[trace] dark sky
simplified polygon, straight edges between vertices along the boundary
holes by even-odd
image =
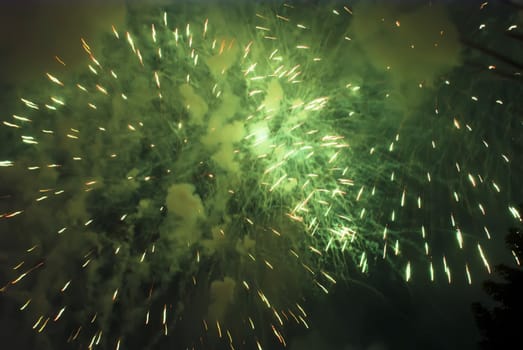
[[[48,164],[76,152],[97,157],[107,156],[109,149],[130,150],[128,158],[122,157],[120,179],[139,173],[157,175],[153,164],[145,170],[134,165],[144,159],[166,164],[162,153],[133,152],[147,142],[184,147],[168,139],[169,131],[160,129],[136,143],[125,138],[92,139],[70,149],[64,138],[42,143],[34,151],[22,148],[18,134],[2,124],[0,161],[10,158],[17,166],[0,168],[0,283],[10,287],[0,294],[0,344],[6,348],[74,349],[80,345],[65,343],[72,327],[58,324],[47,338],[32,329],[33,322],[17,309],[30,297],[34,306],[56,308],[61,302],[50,293],[63,283],[63,277],[83,271],[74,267],[89,245],[102,262],[72,290],[69,322],[85,319],[96,306],[82,303],[111,294],[119,283],[132,290],[143,290],[152,275],[164,285],[154,307],[167,300],[173,308],[194,306],[195,311],[213,314],[243,310],[243,305],[232,307],[240,281],[227,280],[226,269],[284,287],[273,289],[283,294],[298,290],[308,311],[310,329],[290,327],[285,334],[290,349],[474,349],[480,337],[469,305],[476,301],[490,303],[480,284],[489,277],[477,252],[476,241],[486,249],[491,267],[499,263],[514,264],[503,242],[509,227],[515,223],[507,208],[523,201],[521,176],[522,166],[522,77],[514,75],[523,64],[522,40],[509,37],[508,26],[518,25],[511,33],[522,33],[523,9],[504,1],[490,3],[480,10],[482,1],[415,1],[406,2],[334,3],[328,5],[312,1],[296,1],[306,15],[321,13],[312,23],[321,23],[319,37],[329,64],[324,77],[312,82],[326,91],[351,79],[363,86],[363,100],[350,106],[362,115],[387,114],[386,121],[371,129],[372,119],[361,122],[362,133],[346,131],[357,149],[383,137],[386,148],[397,131],[407,141],[397,158],[383,158],[383,177],[390,177],[389,167],[396,169],[403,184],[394,187],[373,205],[373,218],[381,222],[399,202],[395,198],[406,187],[425,196],[424,217],[415,217],[415,195],[410,200],[411,206],[392,228],[399,236],[418,229],[423,221],[433,233],[434,264],[438,271],[435,282],[428,281],[428,267],[420,240],[404,249],[424,262],[413,264],[413,280],[405,283],[405,262],[392,266],[383,262],[380,248],[368,259],[369,274],[359,274],[357,263],[345,265],[336,258],[323,260],[321,270],[331,271],[338,281],[326,295],[312,287],[303,287],[296,276],[278,279],[244,271],[219,253],[215,227],[235,227],[232,213],[219,214],[227,191],[206,198],[200,183],[210,169],[196,161],[192,187],[171,187],[169,174],[148,188],[146,184],[116,185],[108,160],[68,168],[69,172],[42,171],[38,176],[29,175],[17,164]],[[154,7],[224,20],[217,31],[237,31],[244,19],[234,3],[202,2],[174,5],[169,1],[64,1],[26,0],[0,2],[0,85],[3,121],[13,122],[11,115],[19,113],[21,96],[46,95],[45,71],[81,79],[88,60],[79,40],[84,37],[101,57],[117,60],[121,48],[104,45],[111,25],[151,30],[138,22]],[[194,273],[195,266],[166,255],[146,268],[129,261],[141,254],[142,241],[156,242],[157,238],[131,236],[129,228],[111,224],[111,217],[120,215],[130,208],[134,229],[155,227],[158,236],[175,227],[182,237],[199,242],[207,265]],[[115,308],[104,322],[110,329],[105,336],[112,341],[99,348],[112,349],[117,332],[135,329],[136,344],[156,344],[156,348],[179,346],[181,342],[147,341],[157,334],[143,331],[132,319],[141,318],[144,310],[139,307],[128,313]],[[230,131],[230,135],[201,139],[204,146],[219,149],[207,158],[222,164],[217,173],[237,172],[235,163],[223,154],[244,136],[242,126],[210,117],[210,122]],[[34,275],[44,271],[39,279],[26,280],[20,290],[9,282],[13,280],[13,267],[33,244],[41,247],[36,259],[29,257],[26,265],[35,267],[42,260],[46,269],[35,268]],[[69,238],[59,243],[55,238],[56,228],[71,222],[79,227],[97,213],[102,223],[80,239]],[[67,190],[66,199],[41,207],[34,207],[34,193],[49,184]],[[63,119],[52,120],[59,133],[79,125],[89,130],[88,114],[70,108]],[[466,175],[455,172],[455,159],[476,174],[484,174],[486,184],[496,180],[503,190],[495,196],[491,185],[471,188]],[[456,247],[455,232],[449,229],[449,212],[455,213],[465,233],[465,258]],[[325,8],[342,10],[347,5],[363,20],[351,20],[343,29],[337,17],[327,17]],[[151,87],[146,84],[129,110],[129,123],[136,122]],[[344,52],[329,40],[340,33],[353,37],[355,54]],[[163,203],[177,218],[155,216],[149,221],[143,221],[151,204]],[[83,189],[83,172],[108,187],[90,197]],[[129,248],[126,263],[113,263],[107,252],[121,243]],[[185,292],[192,273],[209,280],[205,291]],[[403,36],[389,36],[389,30],[381,31],[380,16],[398,27],[410,30]],[[460,265],[450,285],[441,267],[443,253],[451,264]],[[443,150],[430,159],[417,142],[429,144],[434,136]],[[253,243],[244,237],[229,248],[240,255],[251,250]],[[457,119],[474,127],[468,136],[455,133],[451,120]],[[427,43],[441,26],[447,33],[438,50]],[[432,168],[437,180],[428,185],[412,174]],[[370,163],[354,174],[379,174],[381,163]],[[435,108],[449,120],[449,127],[429,121]],[[421,52],[410,55],[404,38],[418,42]],[[470,266],[474,282],[468,286],[464,271],[464,261]],[[127,135],[127,120],[114,122],[114,128],[126,131],[114,135]],[[235,176],[221,175],[220,182],[233,188]],[[391,93],[395,100],[381,109],[384,91]],[[463,198],[461,207],[453,203],[452,191],[458,191]],[[136,87],[141,78],[134,76],[120,85]],[[27,212],[12,220],[5,215],[27,207]],[[121,298],[130,304],[139,298],[132,291]],[[209,309],[199,310],[198,298],[210,300]],[[185,293],[187,299],[176,304],[170,296]],[[485,241],[483,227],[489,226],[493,239]],[[43,117],[35,121],[34,131],[46,123]],[[162,277],[153,269],[170,265]],[[269,345],[275,340],[271,332],[263,334]],[[484,203],[488,214],[482,216],[477,203]],[[182,174],[182,155],[174,169]],[[439,134],[429,134],[430,126],[440,127]],[[335,115],[339,93],[332,94]],[[266,214],[255,202],[253,213]],[[173,102],[168,111],[166,115],[178,113]],[[166,96],[176,99],[187,98],[183,93]],[[108,110],[119,112],[119,104],[113,103]],[[217,226],[213,215],[226,217]],[[65,68],[55,59],[56,55],[68,63]],[[476,95],[485,97],[475,104],[470,99]],[[205,206],[206,214],[190,212]],[[505,153],[512,159],[508,165],[502,160]],[[391,181],[377,180],[384,189]],[[483,150],[481,140],[488,140],[489,146]],[[445,88],[444,80],[451,79],[450,89]],[[111,303],[99,302],[102,309]],[[258,9],[270,4],[259,2]]]

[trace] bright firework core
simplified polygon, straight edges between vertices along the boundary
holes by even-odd
[[[518,176],[521,172],[521,127],[519,98],[522,84],[513,64],[496,66],[495,57],[464,43],[480,37],[485,46],[504,40],[504,33],[488,33],[489,23],[482,23],[488,5],[447,6],[420,2],[408,4],[354,2],[321,4],[287,3],[137,3],[113,3],[99,17],[90,5],[56,6],[60,14],[91,13],[96,20],[77,23],[87,32],[74,37],[75,50],[67,41],[79,28],[48,28],[34,35],[62,37],[65,48],[55,47],[41,62],[23,64],[19,83],[16,72],[1,72],[7,83],[0,136],[5,144],[0,153],[0,227],[1,291],[11,319],[31,336],[13,341],[19,348],[208,349],[340,348],[354,344],[350,339],[323,341],[314,333],[314,308],[343,286],[362,285],[380,297],[384,280],[394,280],[394,285],[455,285],[469,288],[492,273],[492,261],[508,261],[513,255],[502,248],[505,229],[522,218],[515,205],[522,195]],[[494,23],[508,32],[517,30],[516,15]],[[13,47],[13,58],[1,58],[13,66],[20,46],[6,37],[6,47]],[[40,10],[44,19],[59,15],[47,8]],[[466,21],[456,21],[471,10],[475,14]],[[37,70],[28,79],[28,67]],[[374,343],[362,340],[364,349]]]

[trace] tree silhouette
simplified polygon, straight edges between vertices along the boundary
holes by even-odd
[[[506,243],[514,255],[518,265],[517,269],[503,264],[496,266],[496,273],[500,276],[502,281],[498,282],[490,280],[484,281],[483,288],[486,293],[490,295],[497,305],[490,309],[477,302],[472,304],[472,308],[476,321],[478,327],[482,336],[480,343],[481,349],[500,349],[512,347],[516,344],[521,343],[522,331],[521,325],[523,320],[523,270],[520,265],[523,255],[523,226],[513,227],[509,229],[509,233],[506,238]],[[520,204],[520,212],[523,212],[523,204]]]

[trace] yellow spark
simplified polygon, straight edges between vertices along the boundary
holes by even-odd
[[[82,328],[82,326],[80,326],[77,330],[72,338],[72,340],[75,340],[78,336],[79,335]]]
[[[26,122],[31,122],[31,120],[25,117],[22,117],[14,114],[11,116],[15,119]]]
[[[56,103],[62,105],[62,106],[65,105],[65,104],[66,103],[61,100],[55,97],[51,97],[51,100]]]
[[[277,180],[269,190],[269,192],[271,192],[284,180],[287,176],[287,174],[285,174]]]
[[[126,32],[126,37],[129,44],[130,45],[133,52],[136,53],[136,49],[134,43],[134,42],[129,32]]]
[[[151,24],[151,31],[153,42],[156,43],[156,30],[154,24]]]
[[[242,283],[247,291],[251,290],[250,289],[250,288],[247,282],[244,280]]]
[[[22,211],[14,211],[16,212],[9,213],[4,215],[4,218],[11,218],[20,214],[24,212]]]
[[[58,320],[62,315],[66,308],[67,307],[63,307],[63,308],[59,310],[59,311],[53,320],[54,322],[58,321]]]
[[[13,285],[19,282],[26,276],[27,276],[28,272],[25,272],[20,275],[19,276],[19,277],[12,281],[11,280],[11,284],[13,284]]]
[[[106,89],[102,86],[98,84],[96,84],[96,86],[97,90],[98,90],[103,93],[103,94],[108,95],[108,93]]]
[[[93,349],[92,348],[95,343],[96,337],[97,334],[94,334],[91,339],[91,341],[87,348],[89,349]]]
[[[296,306],[303,315],[305,317],[307,317],[307,314],[306,313],[300,304],[297,303],[295,304]]]
[[[25,262],[23,261],[21,262],[15,266],[14,265],[13,270],[17,270],[18,269],[22,266],[23,266]]]
[[[316,285],[320,287],[325,294],[328,294],[328,291],[322,284],[315,280],[314,283],[315,281]]]
[[[521,216],[519,212],[515,207],[511,206],[509,206],[509,210],[511,214],[512,214],[514,218],[520,221],[522,221]]]
[[[271,306],[269,301],[261,290],[258,290],[257,292],[260,298],[266,305],[270,310]]]
[[[359,191],[356,198],[356,201],[359,201],[363,192],[364,188],[364,186],[362,186]]]
[[[463,237],[460,229],[458,228],[457,227],[456,234],[456,238],[458,242],[458,244],[460,249],[463,249]]]
[[[69,281],[65,283],[65,285],[61,288],[61,292],[65,292],[65,291],[69,286],[71,282],[71,280],[69,280]]]
[[[66,66],[66,63],[58,56],[54,56],[54,57],[58,62],[64,66]]]
[[[90,57],[93,62],[99,67],[101,67],[100,63],[98,61],[95,57],[91,55]]]
[[[38,105],[29,100],[22,98],[21,97],[21,101],[28,107],[32,109],[38,110],[39,109]]]
[[[478,206],[483,215],[486,215],[486,212],[482,204],[480,203],[479,202]]]
[[[469,173],[468,176],[468,178],[471,183],[473,187],[476,187],[476,183],[474,178],[472,174]]]
[[[93,74],[98,75],[98,73],[96,69],[90,65],[88,65],[88,67]]]
[[[300,319],[300,320],[304,325],[307,330],[309,327],[307,323],[301,315],[297,317]]]
[[[216,321],[216,324],[219,338],[223,338],[222,337],[221,327],[219,321]]]
[[[103,331],[101,330],[96,334],[95,335],[96,339],[94,344],[97,345],[99,345]]]
[[[48,322],[50,318],[48,317],[44,322],[40,328],[39,327],[38,333],[42,333],[48,323]]]
[[[46,73],[46,74],[49,79],[50,80],[54,83],[61,86],[64,86],[64,84],[57,78],[49,73]]]
[[[313,246],[309,246],[309,249],[313,252],[319,255],[319,256],[323,256],[322,255],[321,251],[320,251],[314,247]]]
[[[83,86],[79,84],[75,85],[81,90],[85,92],[87,92],[87,89]]]
[[[82,46],[85,51],[89,54],[91,55],[92,54],[91,51],[90,47],[86,41],[84,40],[86,39],[81,38]]]
[[[491,269],[489,264],[484,253],[482,248],[480,244],[478,243],[477,247],[484,264],[489,274],[491,273]]]
[[[33,327],[31,328],[36,329],[42,320],[43,318],[43,316],[40,316],[36,322],[33,326]]]
[[[20,308],[19,310],[22,311],[26,309],[30,303],[32,299],[28,299]]]
[[[321,271],[321,274],[327,278],[331,283],[336,284],[336,280],[326,272],[325,271]]]
[[[117,39],[119,39],[119,35],[117,31],[115,26],[113,25],[111,26],[112,30],[112,31]]]
[[[517,265],[520,266],[521,264],[519,258],[514,250],[511,250],[513,256],[515,260]]]
[[[248,93],[249,97],[251,97],[257,94],[263,93],[265,91],[261,90],[253,90]]]
[[[329,159],[328,163],[332,163],[336,158],[340,152],[339,150],[338,152],[337,152]]]
[[[175,42],[177,46],[178,43],[179,36],[178,29],[178,28],[176,28],[173,34],[175,38]]]
[[[141,53],[139,49],[137,49],[136,52],[136,54],[138,58],[141,65],[144,66],[143,61],[143,59]]]
[[[16,128],[20,128],[20,126],[16,124],[11,123],[6,121],[3,121],[3,124],[9,127]]]
[[[444,269],[448,279],[448,282],[450,285],[451,281],[451,273],[450,268],[449,268],[447,263],[446,258],[447,257],[443,256]]]

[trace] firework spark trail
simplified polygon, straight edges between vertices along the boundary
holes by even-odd
[[[69,101],[79,102],[84,101],[90,121],[88,125],[84,120],[75,120],[74,126],[64,129],[58,123],[60,118],[56,118],[56,123],[47,124],[43,132],[63,140],[70,139],[70,142],[82,142],[84,133],[88,137],[92,137],[89,130],[94,129],[104,138],[104,134],[109,134],[112,140],[117,139],[117,142],[103,141],[116,147],[109,147],[102,152],[92,152],[91,148],[75,147],[78,143],[71,145],[71,153],[76,152],[71,158],[75,161],[89,164],[77,173],[82,174],[87,173],[90,166],[98,163],[109,172],[114,166],[105,164],[101,157],[110,161],[129,156],[122,151],[117,151],[119,142],[125,141],[136,147],[137,134],[157,133],[159,128],[166,127],[161,124],[146,125],[149,121],[134,115],[126,116],[125,121],[114,118],[107,119],[103,114],[107,109],[108,97],[115,108],[121,108],[118,100],[131,103],[129,110],[132,114],[134,106],[141,110],[131,101],[141,94],[134,91],[127,91],[121,87],[128,86],[128,90],[133,90],[137,85],[129,87],[128,81],[124,81],[125,77],[118,69],[119,64],[123,66],[123,60],[130,60],[126,58],[114,63],[110,63],[107,58],[103,59],[99,58],[86,40],[82,39],[82,46],[89,57],[88,72],[89,76],[83,78],[81,82],[68,82],[63,78],[54,73],[45,73],[51,83],[61,87],[71,86],[78,92],[58,90],[52,93],[60,97],[50,97],[53,103],[35,102],[25,98],[21,100],[29,109],[41,110],[42,106],[51,111],[56,111],[62,108],[67,108]],[[157,44],[160,34],[154,23],[151,27],[152,46],[157,46],[154,51],[150,48],[141,50],[143,46],[151,45],[151,42],[142,42],[128,32],[123,35],[119,33],[117,28],[113,27],[113,34],[118,42],[125,40],[131,51],[130,59],[138,61],[138,68],[129,68],[129,71],[144,69],[150,64],[154,65],[154,60],[161,60],[168,59],[168,54],[173,54],[176,60],[185,63],[181,66],[186,69],[190,66],[198,64],[199,50],[209,55],[214,54],[216,58],[231,49],[233,42],[232,40],[226,48],[227,41],[222,39],[219,49],[216,44],[218,39],[214,39],[211,43],[193,40],[193,33],[188,23],[185,27],[185,36],[179,36],[181,31],[177,28],[172,31],[163,22],[166,28],[163,33],[165,42],[169,42],[180,50],[170,52]],[[258,295],[260,301],[269,309],[268,313],[274,321],[270,326],[272,332],[280,343],[285,343],[285,338],[278,329],[284,324],[283,317],[289,321],[287,314],[294,315],[293,318],[296,322],[308,326],[305,320],[306,314],[300,315],[301,306],[297,303],[286,309],[279,309],[281,302],[268,297],[267,291],[262,290],[264,281],[251,280],[253,276],[249,277],[257,268],[257,260],[268,270],[266,278],[280,279],[284,276],[277,277],[269,271],[280,271],[280,266],[275,266],[276,260],[275,256],[267,258],[263,256],[263,240],[258,239],[256,244],[260,246],[260,252],[249,253],[248,245],[244,248],[238,247],[236,249],[244,250],[254,263],[252,267],[243,272],[247,279],[242,281],[248,296],[253,293]],[[110,327],[107,323],[107,312],[112,309],[114,311],[121,298],[126,298],[121,283],[108,281],[97,286],[98,290],[93,294],[109,301],[115,306],[109,305],[105,302],[93,303],[92,314],[88,317],[87,324],[76,325],[70,335],[68,341],[76,341],[85,336],[90,347],[101,344],[104,328]],[[186,108],[190,111],[188,120],[178,119],[170,119],[166,126],[174,125],[175,133],[188,150],[185,154],[189,154],[190,157],[198,156],[202,151],[191,145],[191,138],[198,140],[198,132],[197,128],[201,122],[199,118],[204,117],[196,110],[194,102],[198,98],[192,91],[190,83],[198,84],[198,74],[193,75],[189,72],[179,72],[177,76],[184,76],[185,84],[180,90],[187,92],[185,97],[183,91],[181,97],[191,101],[192,106],[187,103]],[[91,267],[95,264],[101,264],[101,257],[112,251],[118,268],[114,271],[114,280],[123,280],[125,276],[124,270],[137,263],[136,261],[130,263],[129,259],[135,260],[137,257],[126,248],[116,241],[108,240],[109,248],[95,249],[88,250],[81,258],[81,269],[88,271],[96,271],[97,267]],[[84,192],[96,192],[100,190],[112,192],[115,186],[122,186],[122,181],[116,176],[92,176],[96,179],[86,181],[73,178],[72,184],[66,184],[74,189],[82,188]],[[63,315],[67,316],[67,306],[61,306],[56,312],[48,311],[38,316],[34,328],[41,332],[46,328],[51,317],[47,317],[46,314],[53,314],[52,320],[56,322],[64,320]],[[131,187],[136,190],[138,186],[135,182],[142,183],[158,181],[157,177],[138,173],[132,168],[123,172],[119,170],[120,176],[125,174],[124,180],[131,181]],[[176,328],[176,322],[172,320],[180,316],[182,311],[177,307],[168,314],[167,306],[164,302],[161,320],[163,334],[167,335],[170,328]],[[152,75],[153,80],[157,90],[157,98],[161,101],[165,90],[169,91],[169,82],[165,83],[159,69],[155,69]],[[111,210],[113,214],[112,221],[121,222],[115,228],[136,218],[136,214],[119,209],[117,211]],[[222,338],[223,334],[227,334],[229,342],[232,347],[234,332],[238,338],[242,336],[237,330],[225,328],[221,320],[216,320],[218,338]],[[149,311],[155,308],[154,287],[156,283],[152,282],[149,295],[146,302],[149,306],[144,314],[147,326],[154,315],[154,311]],[[148,258],[154,261],[153,254],[162,248],[156,248],[156,243],[149,242],[140,253],[139,264],[146,262]],[[88,228],[93,226],[99,230],[104,228],[103,224],[104,218],[94,216],[83,220],[83,226]],[[246,217],[246,221],[253,229],[242,228],[248,232],[252,231],[251,235],[263,234],[264,228],[259,226],[252,220]],[[158,149],[161,155],[169,154],[168,143],[158,144],[152,144],[146,145],[152,149]],[[59,235],[66,235],[72,230],[79,230],[76,224],[61,226],[56,230]],[[65,295],[71,290],[70,286],[75,286],[75,278],[71,278],[61,287],[60,292]],[[251,316],[245,315],[244,320],[248,319],[253,331],[255,328],[255,324],[261,321],[260,316],[255,314]],[[221,235],[206,241],[208,245],[221,244],[213,240],[220,240],[227,236],[224,229],[220,229]],[[24,143],[36,145],[42,143],[38,138],[26,136],[21,138]],[[68,170],[71,164],[59,164],[53,163],[46,166],[48,168]],[[183,181],[186,174],[182,168],[175,168],[174,172],[179,172],[177,181]],[[223,91],[216,88],[218,84],[214,84],[212,92],[217,100]],[[197,271],[193,271],[192,281],[195,287],[198,283]],[[218,120],[214,122],[221,127],[230,127],[229,123]],[[177,212],[177,205],[174,201],[172,204],[167,204],[168,209]],[[13,280],[12,285],[16,284],[32,270]],[[206,318],[201,320],[205,326],[204,332],[213,332],[208,328]],[[38,171],[42,166],[33,165],[27,168],[32,171]],[[6,214],[7,219],[22,213],[22,211]],[[234,280],[226,278],[222,283],[235,285]],[[209,172],[206,176],[211,179],[221,177]],[[196,229],[195,223],[190,218],[188,223],[192,229]],[[205,20],[203,35],[207,34],[208,21]],[[196,263],[200,263],[200,252],[196,250]],[[204,285],[210,283],[211,293],[215,282],[209,281],[204,281]],[[171,287],[167,284],[161,287],[164,293]],[[156,56],[151,63],[149,53],[156,53]],[[233,251],[236,244],[236,237],[231,239]],[[31,304],[29,299],[21,309],[24,310]],[[178,196],[195,196],[190,193],[179,193]],[[219,247],[207,246],[202,249],[215,250]],[[248,234],[243,241],[247,244],[251,241]],[[114,342],[120,346],[122,338],[118,337]],[[230,230],[236,229],[231,225],[221,225]],[[35,201],[40,202],[48,197],[38,197]],[[192,128],[191,133],[184,133],[185,128]],[[13,162],[4,162],[8,166],[13,166]],[[144,207],[148,206],[148,202],[141,202]],[[187,241],[190,246],[194,245],[194,241]],[[171,162],[177,161],[171,157],[167,159]],[[193,165],[197,166],[203,162],[197,161]],[[116,110],[116,117],[120,117],[119,110]],[[55,194],[61,194],[65,191],[55,191]],[[160,212],[165,210],[163,206],[158,208]],[[111,291],[108,296],[104,296],[107,290]],[[122,133],[124,129],[128,129],[128,134]],[[168,174],[171,173],[171,169],[166,169]],[[158,134],[154,134],[154,138],[158,139]],[[236,313],[236,318],[243,313]],[[89,151],[83,155],[82,150]],[[259,339],[256,344],[261,347]],[[23,121],[29,121],[29,119],[19,119]],[[278,238],[281,233],[273,236]],[[300,258],[296,253],[297,262]],[[236,230],[243,230],[239,226]],[[234,194],[233,190],[229,190],[230,193]],[[226,185],[228,181],[222,180]],[[273,289],[270,294],[275,294]],[[208,46],[202,47],[202,43]],[[117,50],[125,50],[123,47]],[[161,88],[167,85],[167,89]],[[54,190],[42,190],[45,192]],[[272,232],[278,232],[274,228]],[[172,246],[178,249],[182,247]],[[120,259],[123,253],[125,257]],[[87,296],[90,300],[93,296]],[[98,142],[95,137],[94,143]],[[94,141],[89,140],[87,144]],[[290,268],[286,266],[283,270]],[[173,308],[171,303],[169,309]],[[185,60],[191,63],[186,64]],[[241,215],[241,212],[234,215]],[[166,22],[167,17],[163,17]],[[206,137],[204,132],[202,137]],[[99,307],[94,306],[99,303]],[[300,309],[295,309],[296,305]],[[242,342],[241,338],[237,342]],[[49,127],[54,124],[54,127]]]
[[[2,223],[27,229],[19,220],[42,225],[42,230],[55,235],[38,234],[23,258],[18,256],[8,283],[0,290],[11,292],[28,280],[57,279],[53,289],[43,291],[53,302],[18,296],[21,311],[30,315],[35,331],[56,333],[62,323],[69,341],[88,347],[111,343],[112,349],[139,343],[137,328],[146,334],[146,345],[174,344],[197,347],[218,342],[234,348],[246,343],[262,348],[274,342],[286,345],[285,327],[293,323],[308,328],[308,316],[302,305],[302,295],[310,286],[324,293],[352,268],[371,273],[373,260],[383,257],[398,266],[407,282],[425,268],[429,279],[472,283],[479,263],[490,274],[488,241],[493,234],[485,219],[470,225],[469,216],[487,218],[504,188],[504,181],[488,174],[492,167],[511,163],[508,153],[497,153],[498,162],[485,168],[482,157],[494,147],[462,110],[438,104],[429,112],[414,104],[411,115],[398,108],[398,87],[389,82],[375,102],[384,108],[377,117],[365,108],[365,100],[372,99],[372,87],[384,79],[380,69],[359,63],[365,32],[358,32],[353,8],[321,9],[331,22],[322,25],[308,10],[287,4],[273,9],[258,8],[251,24],[241,33],[220,33],[209,19],[172,20],[166,12],[137,33],[112,27],[106,50],[96,50],[86,38],[80,41],[89,61],[84,74],[68,75],[66,62],[56,56],[60,69],[44,73],[49,85],[45,98],[22,97],[23,110],[2,123],[16,137],[15,152],[0,163],[3,172],[14,178],[19,174],[38,185],[10,192],[24,197],[2,214]],[[439,86],[439,94],[449,100],[454,81],[446,77]],[[392,16],[388,20],[391,32],[408,26],[409,21]],[[355,66],[365,72],[362,78],[337,60],[349,57]],[[502,114],[506,99],[497,95],[491,103]],[[85,306],[81,320],[74,314],[79,296]],[[45,266],[59,266],[61,261],[72,265],[59,273]],[[39,219],[42,212],[57,218],[50,224]],[[442,248],[439,240],[456,242],[455,249]],[[241,79],[244,92],[235,92],[233,79]],[[419,119],[429,119],[430,129],[420,128]],[[379,23],[381,18],[372,14],[360,17]],[[483,99],[472,93],[469,104],[480,103]],[[434,208],[431,203],[448,203],[448,208]],[[428,89],[423,81],[416,81],[416,89]],[[114,317],[132,320],[122,325]],[[52,214],[68,207],[61,216]],[[513,217],[520,215],[510,206]]]
[[[418,126],[411,125],[414,119],[402,121],[398,127],[381,125],[386,130],[390,128],[390,141],[381,139],[379,143],[368,148],[369,154],[383,164],[383,159],[390,159],[394,161],[389,168],[382,165],[369,166],[361,172],[352,165],[373,162],[367,157],[359,159],[364,153],[344,155],[341,150],[320,153],[320,158],[312,158],[319,147],[350,148],[351,140],[358,136],[350,130],[343,129],[342,122],[338,117],[331,130],[342,129],[341,136],[322,136],[321,131],[329,130],[325,119],[321,128],[307,129],[307,123],[314,124],[314,118],[309,115],[306,122],[291,125],[289,131],[307,130],[304,134],[276,143],[280,133],[264,138],[273,142],[270,146],[276,150],[284,148],[278,155],[275,151],[269,158],[266,153],[260,156],[264,159],[270,158],[273,162],[265,170],[264,174],[275,174],[268,183],[271,193],[286,179],[298,182],[294,186],[304,189],[310,185],[311,189],[303,191],[303,198],[288,215],[294,220],[306,223],[311,235],[321,237],[314,251],[320,255],[322,250],[341,248],[342,253],[349,246],[353,256],[360,256],[359,264],[363,272],[368,268],[367,259],[373,241],[379,241],[372,235],[383,231],[383,258],[387,257],[389,252],[406,257],[405,278],[410,281],[412,271],[409,254],[419,255],[418,250],[408,253],[419,239],[405,233],[416,230],[421,237],[420,243],[428,258],[430,279],[434,280],[434,266],[432,260],[439,255],[443,260],[443,269],[450,283],[451,270],[444,251],[433,251],[430,243],[436,230],[447,234],[454,231],[458,250],[469,249],[491,237],[488,224],[477,225],[468,223],[470,215],[480,214],[484,217],[488,217],[485,200],[491,201],[501,190],[496,179],[490,175],[478,150],[490,148],[486,139],[473,132],[474,128],[468,124],[463,125],[455,115],[456,111],[435,107],[430,132],[420,134]],[[446,228],[435,228],[430,222],[424,222],[423,217],[430,218],[433,208],[422,204],[436,200],[436,196],[430,194],[429,199],[423,193],[427,187],[440,188],[441,193],[447,193],[449,205]],[[448,140],[450,127],[457,131],[450,131],[460,143],[463,152],[443,153],[449,151],[444,144]],[[289,174],[295,156],[302,150],[309,151],[301,167],[293,174]],[[279,35],[267,35],[274,32],[269,25],[263,24],[255,28],[263,32],[263,38],[271,41],[278,40]],[[418,150],[400,148],[404,138],[417,145],[425,145],[429,153],[424,154]],[[402,169],[398,165],[406,157],[418,158],[416,166]],[[266,134],[267,126],[257,124],[258,132],[251,133],[257,147],[260,143],[256,134]],[[454,185],[449,186],[447,165],[452,165],[456,172]],[[461,268],[468,283],[472,281],[469,266],[465,259]],[[273,75],[281,79],[286,74],[285,65],[280,65]],[[363,204],[350,209],[346,206],[352,193],[356,201]],[[269,56],[269,60],[284,61],[276,48]],[[510,159],[503,151],[499,156],[497,163],[510,164]],[[387,213],[378,213],[377,218],[369,217],[378,208],[393,208]],[[359,94],[360,87],[349,82],[345,86],[353,93]],[[480,248],[480,256],[488,274],[490,269],[485,255]],[[437,160],[444,155],[446,164],[425,162],[424,158]],[[309,135],[319,134],[323,139],[312,139],[310,144],[303,142]],[[299,103],[290,107],[286,120],[292,120],[293,109],[304,104]],[[465,239],[462,226],[468,231],[484,231],[485,237],[468,232]],[[327,138],[347,139],[349,143],[325,142]],[[490,102],[495,106],[503,106],[503,100],[497,97]],[[305,49],[315,51],[312,45],[297,45],[295,49]],[[351,186],[347,190],[338,188],[337,180]],[[410,216],[420,217],[419,224],[413,225]],[[381,192],[378,205],[370,198]],[[351,159],[351,163],[339,164],[337,159]],[[472,94],[470,101],[478,104],[479,98]],[[443,80],[442,89],[452,84],[448,80]],[[488,196],[475,194],[480,187]],[[325,176],[328,169],[339,176]],[[321,53],[313,56],[315,61],[321,61]],[[376,179],[369,176],[369,169],[376,174]],[[260,119],[267,120],[273,116],[262,115]],[[257,15],[262,20],[266,20],[268,15]],[[310,179],[303,178],[303,173],[309,173]],[[424,89],[424,82],[419,82],[419,89]],[[338,196],[345,198],[337,202],[334,198]],[[404,229],[401,222],[410,222]],[[287,24],[291,21],[286,17],[282,20]],[[395,26],[400,28],[400,21],[395,21]],[[316,185],[313,179],[319,179],[320,185]],[[352,117],[353,111],[348,110],[348,116]],[[447,173],[440,171],[442,164]],[[289,137],[287,129],[282,135]],[[341,12],[332,11],[337,17]],[[320,44],[329,41],[320,39]],[[292,144],[293,139],[301,142]],[[408,213],[401,218],[401,212]],[[473,163],[478,158],[479,165]],[[363,245],[357,245],[359,239]]]

